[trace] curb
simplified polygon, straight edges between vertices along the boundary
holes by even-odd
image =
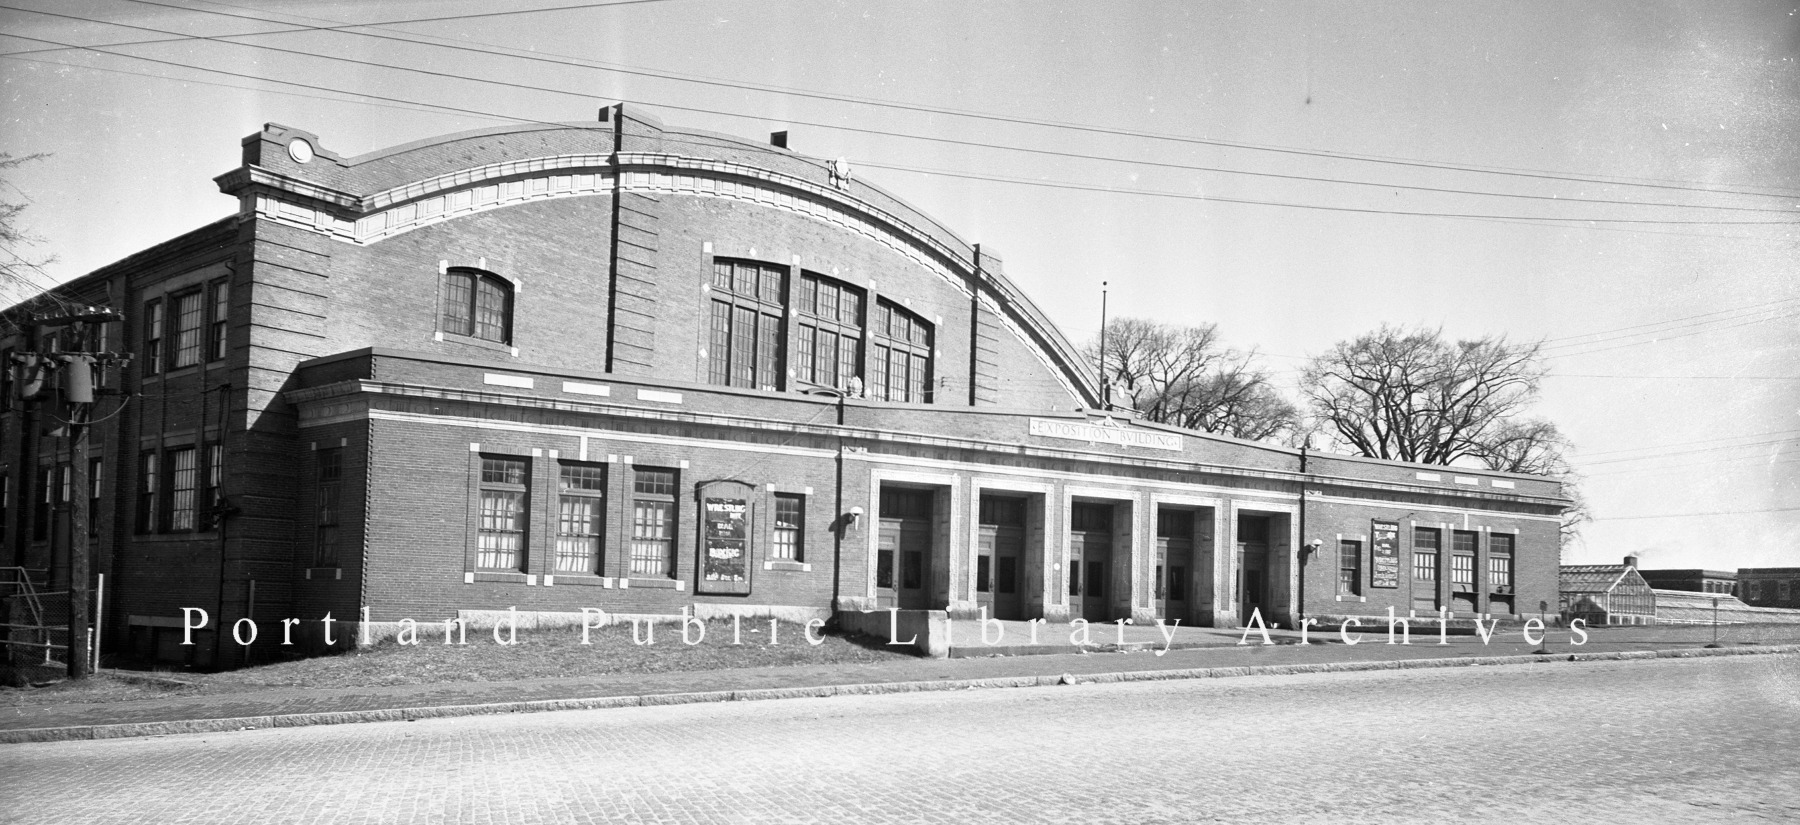
[[[999,688],[1045,687],[1063,684],[1064,677],[1048,675],[734,690],[523,701],[427,707],[272,715],[211,719],[0,730],[0,744],[105,739],[295,727],[539,712],[858,695],[870,695]],[[1102,673],[1074,677],[1071,684],[1103,684],[1253,676],[1541,664],[1564,662],[1624,661],[1764,655],[1800,654],[1800,644],[1764,647],[1688,648],[1669,650],[1413,659],[1397,661],[1264,665]]]

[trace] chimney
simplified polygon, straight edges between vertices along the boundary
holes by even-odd
[[[1628,555],[1624,557],[1624,565],[1631,568],[1637,568],[1639,565],[1639,558],[1635,555]]]
[[[788,148],[788,131],[784,131],[772,132],[770,136],[770,142],[772,146],[785,149]]]

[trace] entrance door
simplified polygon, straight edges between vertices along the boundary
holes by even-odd
[[[1269,521],[1267,517],[1240,516],[1238,527],[1238,567],[1239,571],[1237,593],[1241,621],[1247,624],[1255,612],[1260,610],[1262,621],[1267,625],[1271,620],[1268,593],[1268,545]]]
[[[876,568],[878,606],[906,609],[925,609],[929,608],[928,585],[932,560],[932,492],[927,490],[895,489],[884,488],[881,493],[880,516]]]
[[[1188,600],[1189,576],[1192,560],[1192,538],[1194,515],[1191,511],[1171,510],[1158,510],[1156,577],[1156,607],[1160,618],[1171,623],[1178,619],[1188,623],[1191,616]]]
[[[1109,593],[1112,544],[1112,505],[1075,503],[1071,515],[1071,549],[1069,583],[1072,611],[1089,621],[1102,622],[1111,620]]]
[[[988,606],[988,616],[1001,619],[1023,620],[1024,614],[1020,576],[1024,543],[1024,499],[984,495],[980,500],[976,590],[978,606]]]

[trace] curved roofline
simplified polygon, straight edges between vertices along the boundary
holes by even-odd
[[[1002,270],[998,254],[968,241],[919,207],[864,179],[831,177],[830,161],[748,138],[701,129],[666,127],[659,118],[634,105],[617,104],[604,110],[607,120],[500,125],[429,137],[346,158],[325,151],[314,134],[270,123],[261,135],[247,137],[245,165],[216,179],[223,190],[241,197],[258,190],[288,192],[325,206],[310,222],[331,225],[327,233],[359,243],[362,218],[439,191],[467,188],[478,180],[541,171],[562,158],[580,159],[584,166],[616,169],[690,166],[720,174],[744,176],[796,191],[881,223],[926,260],[935,262],[999,312],[1081,404],[1097,404],[1101,379],[1076,346]],[[594,136],[569,142],[545,138],[538,154],[515,154],[491,147],[477,156],[453,159],[446,153],[416,169],[400,158],[410,153],[481,138],[559,132],[586,133]],[[269,151],[296,137],[309,137],[326,165],[289,164],[286,152]],[[692,144],[691,150],[668,144]]]
[[[439,144],[499,134],[514,134],[538,131],[548,131],[564,129],[595,130],[610,132],[614,129],[614,124],[598,121],[579,121],[573,122],[516,124],[505,126],[489,127],[424,138],[342,159],[344,166],[351,167]]]

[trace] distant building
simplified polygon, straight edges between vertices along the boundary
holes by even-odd
[[[1748,605],[1764,607],[1800,608],[1800,567],[1779,568],[1740,568],[1737,572],[1741,597]]]
[[[1654,624],[1657,618],[1655,593],[1636,568],[1636,557],[1627,556],[1621,565],[1565,565],[1560,568],[1559,582],[1560,596],[1560,614],[1565,621],[1581,619],[1592,625],[1621,625]]]
[[[1663,569],[1659,570],[1640,570],[1639,573],[1652,588],[1728,595],[1736,593],[1737,574],[1733,571],[1694,569]]]

